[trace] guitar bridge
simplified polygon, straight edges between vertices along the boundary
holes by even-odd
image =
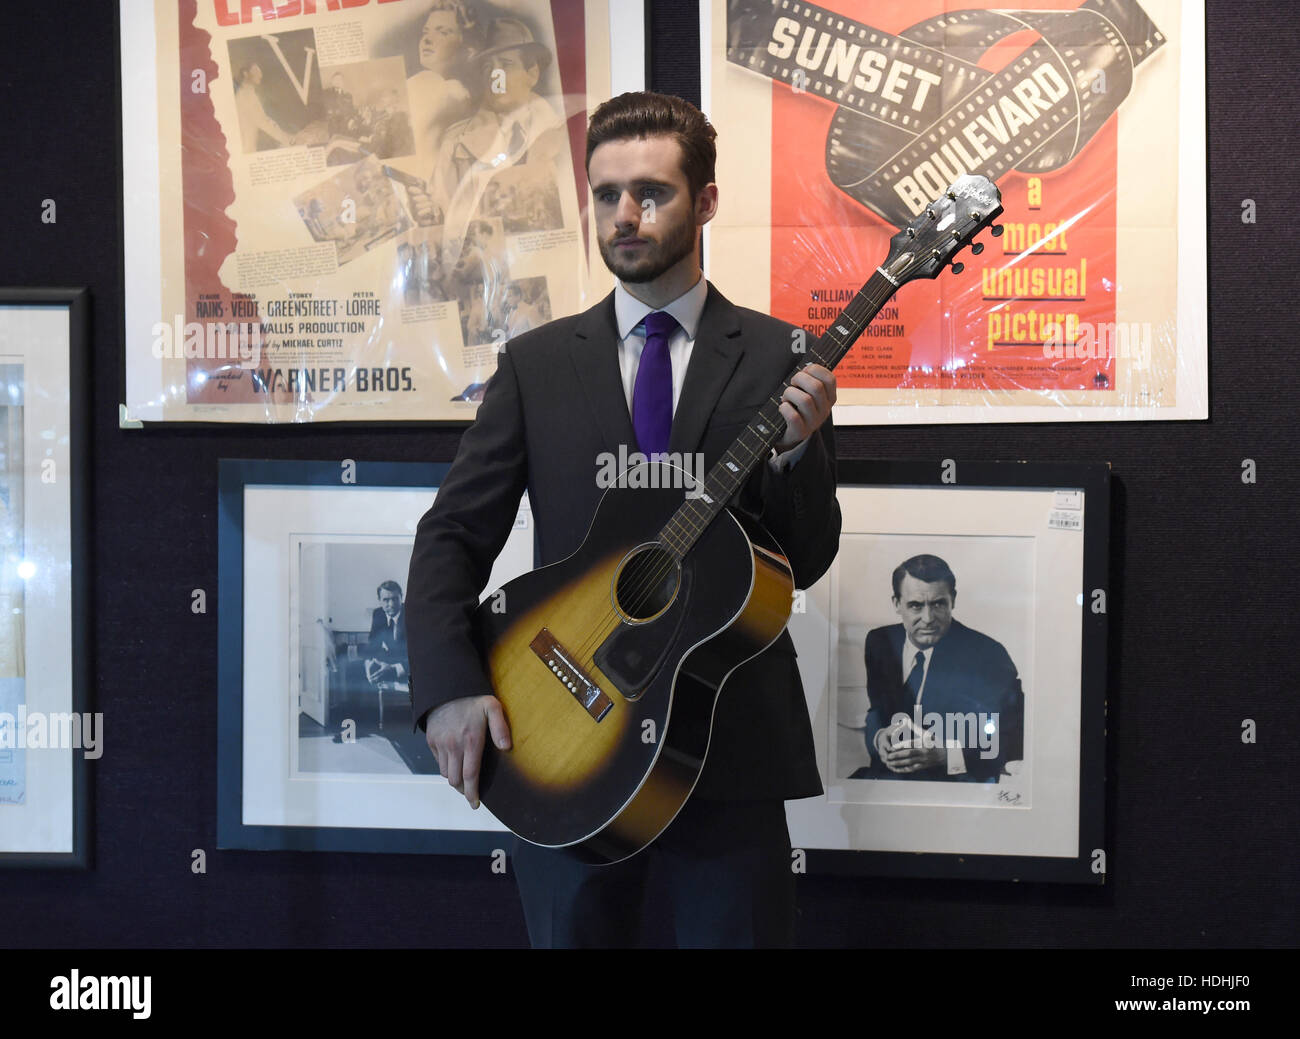
[[[547,628],[543,627],[530,643],[530,647],[566,689],[591,716],[596,722],[600,722],[612,707],[613,702],[570,657]]]

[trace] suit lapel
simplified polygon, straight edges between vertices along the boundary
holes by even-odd
[[[670,433],[669,452],[690,453],[696,450],[719,397],[744,352],[740,331],[739,315],[735,307],[710,284]]]
[[[618,356],[618,334],[614,309],[614,296],[612,291],[603,301],[583,314],[577,325],[571,351],[572,363],[608,450],[616,454],[619,444],[626,445],[629,452],[636,450],[636,437],[627,405]]]
[[[737,309],[710,284],[670,433],[669,451],[691,453],[698,447],[709,418],[722,391],[743,354],[739,316]],[[576,327],[570,358],[609,451],[615,452],[621,443],[631,452],[637,449],[636,436],[627,404],[617,352],[618,333],[612,293],[582,316]]]

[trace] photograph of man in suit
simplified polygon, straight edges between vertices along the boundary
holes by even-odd
[[[676,97],[636,92],[616,97],[593,112],[587,134],[587,169],[602,258],[618,279],[615,291],[585,313],[555,320],[509,341],[432,507],[418,525],[408,584],[411,628],[413,714],[449,783],[477,806],[479,769],[485,739],[508,753],[511,732],[472,642],[471,616],[511,529],[522,491],[529,492],[541,566],[564,559],[580,547],[603,492],[596,479],[603,458],[624,450],[700,453],[707,467],[717,461],[798,360],[793,326],[732,304],[701,274],[700,232],[717,210],[715,131],[698,109]],[[517,841],[512,863],[534,947],[617,947],[637,944],[647,870],[653,860],[666,874],[679,946],[772,946],[792,943],[795,895],[784,801],[822,794],[811,727],[789,631],[729,675],[719,698],[709,753],[695,790],[671,825],[644,851],[612,866],[584,866],[565,852]],[[779,406],[787,427],[771,457],[762,461],[731,504],[761,520],[786,551],[798,588],[810,587],[829,567],[838,549],[840,522],[830,410],[835,398],[835,377],[822,366],[809,365],[795,375]]]
[[[407,680],[409,669],[406,614],[403,608],[401,587],[396,581],[386,580],[379,585],[376,594],[381,605],[373,610],[371,626],[365,649],[364,667],[367,680],[373,685],[383,682],[402,682]]]
[[[905,560],[892,572],[893,605],[902,623],[871,630],[864,641],[868,699],[865,738],[873,763],[854,772],[849,778],[997,782],[1007,761],[1023,759],[1024,696],[1016,668],[1005,648],[994,639],[955,620],[956,578],[948,564],[937,555],[921,554]]]

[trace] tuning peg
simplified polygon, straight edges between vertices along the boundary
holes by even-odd
[[[960,274],[964,271],[964,266],[961,262],[957,262],[952,265],[952,270],[954,274]]]
[[[1003,225],[992,225],[991,232],[994,237],[1001,237],[1004,231]]]
[[[974,255],[978,255],[982,253],[985,247],[983,243],[976,242],[971,245],[971,250]]]

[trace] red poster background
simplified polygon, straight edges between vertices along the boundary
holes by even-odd
[[[1065,168],[1041,176],[1041,201],[1031,206],[1031,178],[1011,171],[998,182],[1005,210],[1000,220],[1009,231],[999,240],[982,233],[986,249],[979,257],[967,251],[956,258],[966,266],[961,275],[946,269],[934,283],[904,285],[836,370],[844,388],[1007,391],[1113,390],[1115,358],[1084,359],[1045,357],[1044,343],[1054,319],[1103,324],[1115,321],[1116,263],[1116,125],[1114,116]],[[894,229],[833,185],[823,158],[835,104],[774,82],[772,110],[772,224],[771,313],[819,335],[846,303],[842,291],[855,292],[885,258]],[[944,11],[978,8],[1005,9],[1006,5],[911,0],[907,2],[828,2],[824,7],[893,34]],[[1014,283],[1007,294],[995,275],[1024,278],[1035,269],[1079,268],[1085,262],[1083,299],[1017,295]],[[1023,259],[1010,252],[1031,225],[1059,224],[1078,216],[1060,241],[1048,242]],[[1007,38],[984,53],[979,64],[990,72],[1000,71],[1037,38],[1035,33],[1025,32]],[[1069,10],[1078,6],[1077,0],[1030,0],[1034,10]],[[869,334],[888,330],[899,335]]]

